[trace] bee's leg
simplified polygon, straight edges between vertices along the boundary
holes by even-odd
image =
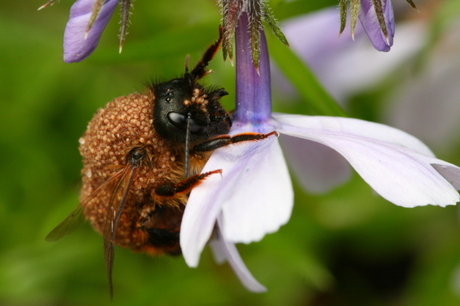
[[[203,152],[212,151],[222,147],[240,142],[247,141],[256,141],[261,140],[267,138],[272,135],[278,136],[278,134],[275,130],[271,132],[266,134],[256,133],[243,133],[232,136],[228,135],[224,135],[216,137],[195,146],[193,149],[194,152]]]
[[[206,75],[209,71],[205,70],[207,66],[219,49],[222,43],[223,39],[223,29],[221,26],[219,29],[219,37],[217,41],[215,43],[208,47],[208,48],[204,54],[201,59],[196,65],[192,71],[191,74],[195,76],[197,80],[200,79]]]
[[[155,189],[155,194],[162,196],[174,196],[177,194],[187,194],[203,180],[207,177],[212,174],[220,173],[223,171],[219,170],[210,171],[205,173],[195,175],[188,178],[178,183],[174,184],[167,184],[161,185]]]

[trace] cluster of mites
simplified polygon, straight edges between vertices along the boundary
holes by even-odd
[[[178,153],[173,151],[156,132],[153,127],[153,120],[154,97],[152,92],[145,94],[132,94],[128,96],[117,98],[107,104],[105,108],[99,110],[88,125],[86,132],[80,139],[80,152],[83,158],[83,184],[81,192],[81,200],[85,202],[85,214],[95,229],[103,234],[107,219],[108,205],[115,206],[121,201],[124,189],[127,185],[132,168],[127,160],[130,151],[137,148],[141,148],[145,154],[133,178],[126,203],[117,226],[116,239],[117,244],[142,251],[149,251],[154,254],[156,250],[150,250],[145,246],[147,238],[145,232],[139,229],[139,218],[147,219],[148,215],[155,209],[155,195],[151,194],[160,183],[180,181],[183,174],[180,165],[177,161]],[[187,200],[178,198],[163,202],[172,207],[176,207]],[[201,99],[198,92],[194,99]]]

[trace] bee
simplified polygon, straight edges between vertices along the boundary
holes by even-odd
[[[145,252],[151,255],[181,255],[179,237],[182,218],[190,191],[209,176],[221,173],[221,169],[203,173],[202,169],[214,150],[235,143],[260,140],[275,134],[242,133],[232,136],[228,135],[232,122],[231,114],[222,107],[219,100],[228,93],[222,88],[206,88],[197,82],[211,71],[205,69],[220,47],[222,40],[221,34],[219,39],[207,49],[202,58],[190,72],[186,64],[184,76],[166,82],[150,85],[144,92],[116,98],[97,112],[89,123],[86,131],[79,140],[79,150],[83,158],[81,204],[45,238],[49,241],[55,241],[74,230],[85,217],[104,238],[104,254],[109,282],[110,295],[113,296],[112,273],[114,254],[114,244],[140,252]]]

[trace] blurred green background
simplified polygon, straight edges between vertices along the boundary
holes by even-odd
[[[37,13],[44,0],[22,1],[4,0],[0,7],[0,150],[2,158],[0,164],[0,305],[359,305],[460,305],[460,227],[457,207],[423,207],[412,209],[400,208],[380,198],[355,174],[348,183],[325,195],[309,195],[296,185],[296,203],[290,222],[258,243],[238,246],[244,261],[257,279],[269,289],[265,294],[254,294],[246,291],[228,266],[215,264],[208,248],[204,250],[198,269],[189,269],[181,258],[154,258],[117,247],[114,272],[115,296],[110,303],[101,239],[86,222],[70,235],[55,243],[48,243],[43,240],[49,231],[67,216],[78,203],[81,161],[78,151],[78,140],[95,111],[113,98],[140,90],[151,80],[174,78],[182,73],[186,55],[190,53],[193,64],[207,46],[216,39],[220,15],[215,3],[210,0],[183,1],[179,0],[135,1],[129,32],[122,54],[118,54],[118,15],[114,15],[95,53],[82,63],[66,64],[62,61],[62,37],[72,0],[64,0]],[[393,71],[376,86],[357,92],[349,98],[345,108],[350,116],[380,122],[388,120],[387,108],[394,88],[400,88],[425,72],[446,32],[459,14],[457,0],[441,1],[418,1],[421,13],[415,17],[427,21],[426,43],[404,66],[404,75],[398,70]],[[335,4],[337,1],[276,1],[271,4],[280,20]],[[205,83],[223,85],[230,93],[224,104],[231,110],[234,97],[234,74],[232,66],[218,57],[209,65],[217,72],[207,77]],[[274,108],[278,111],[308,114],[304,97],[294,94],[287,97],[275,92]],[[443,159],[460,165],[460,138],[455,134],[448,134],[443,149],[431,148]],[[278,49],[283,47],[268,33],[270,46]],[[410,12],[397,18],[413,18]],[[422,132],[415,135],[426,141]],[[280,60],[278,66],[288,70]]]

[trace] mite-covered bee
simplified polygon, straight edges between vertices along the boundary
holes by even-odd
[[[205,173],[200,173],[212,152],[218,148],[243,141],[255,141],[265,138],[277,132],[265,134],[249,133],[239,134],[232,137],[228,135],[232,123],[230,113],[224,110],[218,100],[228,93],[222,88],[207,89],[197,82],[208,73],[206,67],[219,48],[222,39],[209,47],[202,58],[189,73],[187,66],[183,77],[149,86],[145,92],[117,98],[98,111],[88,125],[86,132],[80,139],[80,152],[83,158],[81,202],[75,211],[45,238],[49,241],[57,240],[75,228],[85,216],[96,230],[104,236],[104,251],[111,294],[112,290],[112,270],[114,254],[114,244],[154,255],[170,254],[177,255],[181,253],[179,238],[181,221],[190,191],[209,175],[221,173],[220,169]]]

